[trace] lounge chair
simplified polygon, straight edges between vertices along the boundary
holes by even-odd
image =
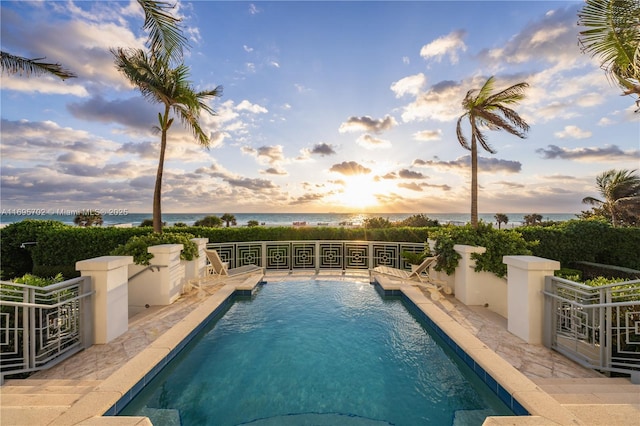
[[[384,266],[378,266],[373,269],[374,272],[389,276],[404,281],[412,281],[414,285],[423,287],[429,291],[432,299],[436,301],[441,299],[442,296],[440,292],[447,283],[443,281],[434,279],[429,276],[429,268],[437,262],[437,256],[432,257],[428,257],[411,272],[395,268]]]
[[[222,261],[217,251],[206,249],[205,252],[209,262],[207,273],[207,275],[212,275],[218,277],[223,277],[228,276],[228,277],[254,273],[264,273],[264,269],[261,267],[253,264],[229,269],[228,267],[228,263]]]
[[[212,281],[228,277],[232,277],[247,274],[264,274],[264,269],[256,265],[247,265],[229,269],[227,262],[223,262],[216,250],[205,249],[205,253],[208,259],[208,263],[203,276],[189,280],[187,289],[195,287],[200,289],[202,291],[204,285]]]
[[[416,280],[419,282],[430,282],[431,280],[429,276],[429,269],[437,260],[437,255],[432,257],[428,257],[411,272],[405,270],[384,266],[379,266],[374,268],[373,271],[376,272],[403,280]]]

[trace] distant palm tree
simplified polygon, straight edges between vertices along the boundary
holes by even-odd
[[[501,229],[501,224],[503,223],[506,225],[508,223],[509,219],[507,215],[506,214],[498,213],[493,217],[495,218],[498,225],[499,229]]]
[[[226,223],[226,227],[228,227],[231,225],[229,224],[237,225],[237,221],[235,216],[232,214],[226,213],[221,216],[221,220],[225,222]]]
[[[477,180],[478,166],[478,156],[477,143],[479,142],[484,149],[492,154],[496,152],[491,148],[482,132],[483,128],[490,130],[504,130],[521,138],[526,138],[524,132],[528,131],[529,125],[513,110],[506,106],[516,104],[525,97],[524,90],[529,86],[525,81],[493,94],[494,79],[493,75],[486,81],[481,89],[474,89],[468,91],[462,103],[465,113],[458,118],[456,130],[458,141],[464,148],[471,151],[471,167],[472,171],[471,192],[471,224],[475,229],[478,224],[478,184]],[[462,132],[462,120],[467,116],[471,129],[471,145]]]
[[[165,110],[158,114],[159,124],[158,130],[161,135],[160,155],[155,184],[153,204],[153,222],[154,232],[162,232],[161,209],[161,200],[163,169],[167,142],[167,133],[175,119],[172,115],[178,116],[184,125],[191,130],[195,138],[202,146],[209,147],[210,139],[200,125],[199,119],[202,109],[213,116],[216,112],[205,102],[211,98],[221,96],[223,89],[219,86],[212,90],[195,91],[188,80],[189,69],[184,63],[171,68],[170,59],[170,53],[166,55],[147,55],[142,49],[129,49],[117,48],[111,50],[115,58],[116,68],[124,75],[137,87],[145,98],[155,103],[163,104]]]
[[[636,0],[585,0],[585,4],[578,14],[578,25],[588,28],[579,33],[578,39],[583,53],[589,53],[600,58],[601,66],[605,71],[608,77],[623,89],[623,95],[635,94],[639,97],[635,104],[640,105],[640,26],[638,20],[640,16],[640,2]],[[640,111],[639,107],[636,112]]]
[[[56,76],[63,80],[77,77],[77,75],[66,69],[59,63],[54,63],[42,62],[43,58],[38,58],[30,59],[10,54],[4,51],[0,51],[0,64],[2,71],[6,71],[9,75],[18,74],[24,74],[27,76],[33,75],[38,76],[47,74]]]
[[[614,227],[618,224],[618,217],[625,209],[640,205],[640,177],[635,174],[636,170],[618,170],[612,169],[602,173],[596,177],[596,183],[603,200],[600,200],[593,197],[585,197],[582,202],[588,204],[597,205],[603,208],[610,216]]]
[[[536,225],[540,223],[541,223],[543,217],[539,214],[535,213],[527,215],[523,216],[525,226],[526,225]]]

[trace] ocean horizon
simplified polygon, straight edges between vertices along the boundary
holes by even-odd
[[[392,222],[400,221],[413,215],[422,214],[431,219],[438,220],[440,224],[451,224],[462,225],[470,222],[470,214],[466,213],[230,213],[235,216],[238,226],[246,226],[249,221],[256,221],[263,226],[292,226],[296,225],[317,226],[360,226],[366,218],[379,217],[385,218]],[[7,214],[3,211],[0,217],[0,226],[4,226],[27,219],[50,220],[56,220],[66,224],[73,224],[76,212],[45,213],[41,212],[29,212],[25,214]],[[103,214],[103,226],[138,226],[146,219],[152,219],[152,213],[132,213],[124,212],[120,214]],[[225,213],[164,213],[163,220],[167,226],[172,226],[176,223],[183,223],[187,225],[192,225],[198,220],[211,215],[220,217]],[[539,213],[545,221],[565,221],[577,218],[577,213]],[[506,227],[520,226],[524,221],[524,216],[532,213],[504,213],[509,219]],[[484,222],[496,224],[495,213],[481,213],[478,218]]]

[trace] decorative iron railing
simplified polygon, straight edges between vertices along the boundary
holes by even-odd
[[[545,344],[584,366],[601,371],[630,374],[634,371],[640,371],[640,280],[629,281],[594,287],[556,277],[548,276],[545,282],[545,319],[544,336]]]
[[[418,253],[424,251],[425,243],[370,241],[341,241],[327,240],[325,241],[266,241],[244,242],[208,243],[208,248],[217,250],[223,261],[228,262],[230,268],[253,264],[263,267],[267,270],[289,271],[300,270],[338,270],[342,271],[351,270],[369,270],[381,265],[404,269],[410,268],[409,263],[401,257],[403,251]]]
[[[0,384],[6,375],[35,371],[51,367],[81,350],[90,346],[93,342],[93,315],[91,282],[89,277],[80,277],[44,287],[37,287],[5,281],[0,281]]]

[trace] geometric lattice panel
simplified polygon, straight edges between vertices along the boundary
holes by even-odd
[[[266,269],[284,270],[290,270],[292,265],[290,263],[291,258],[290,254],[291,252],[291,248],[290,244],[266,244]]]
[[[373,244],[372,248],[373,252],[374,267],[379,266],[386,266],[394,268],[399,268],[398,260],[400,255],[398,246],[383,245],[381,244]]]
[[[261,245],[244,245],[237,248],[236,267],[248,265],[261,265]]]
[[[292,269],[314,269],[316,266],[316,247],[315,243],[292,243]]]
[[[345,244],[345,256],[346,268],[351,269],[368,269],[368,258],[369,248],[368,244]]]
[[[319,252],[320,260],[320,268],[333,269],[344,269],[344,247],[342,243],[338,244],[334,243],[322,243],[319,245],[320,253]]]

